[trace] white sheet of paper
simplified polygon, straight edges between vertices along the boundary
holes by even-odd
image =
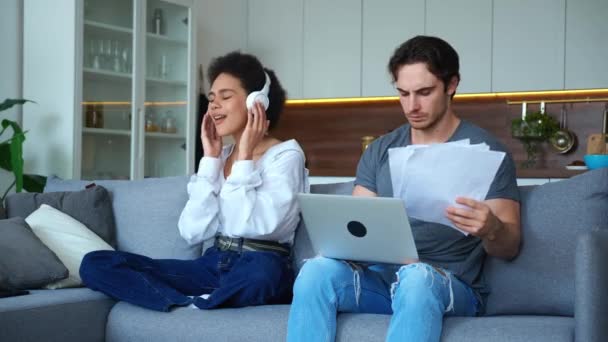
[[[479,201],[484,200],[496,173],[505,155],[505,152],[490,151],[486,144],[469,145],[448,143],[432,145],[421,148],[414,148],[407,152],[393,151],[389,150],[389,163],[391,167],[394,195],[403,199],[409,216],[421,220],[440,223],[458,229],[447,218],[445,214],[446,208],[451,205],[460,206],[455,203],[456,197],[468,197]],[[396,160],[390,160],[392,156]],[[404,161],[403,156],[407,157]]]
[[[390,148],[388,151],[389,155],[389,166],[391,175],[400,175],[404,174],[407,162],[415,149],[426,148],[434,145],[409,145],[405,147]],[[405,177],[397,177],[391,176],[393,192],[395,197],[400,197],[396,195],[402,193],[404,187],[407,180]],[[453,145],[470,146],[470,138],[441,144],[450,146]]]

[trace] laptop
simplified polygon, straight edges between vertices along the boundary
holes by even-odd
[[[397,198],[369,197],[356,196],[298,193],[298,198],[303,218],[312,246],[316,253],[326,257],[340,259],[358,261],[397,264],[405,264],[417,260],[418,256],[413,236],[403,201]]]

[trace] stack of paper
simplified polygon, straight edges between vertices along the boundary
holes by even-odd
[[[457,229],[451,221],[447,219],[445,212],[448,206],[459,206],[455,201],[457,197],[465,197],[480,201],[484,200],[495,176],[505,156],[504,152],[491,151],[485,143],[471,145],[468,139],[448,143],[429,145],[412,145],[405,147],[389,149],[389,160],[394,196],[404,200],[408,216],[424,221],[440,223]]]

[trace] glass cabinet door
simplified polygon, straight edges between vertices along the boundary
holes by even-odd
[[[185,6],[160,0],[148,0],[146,4],[145,63],[145,111],[143,121],[145,136],[144,142],[145,150],[143,173],[143,177],[160,177],[182,175],[186,173],[186,135],[188,124],[188,90],[189,56],[191,47],[189,43],[190,9]]]
[[[82,51],[83,60],[82,99],[82,144],[81,179],[126,179],[130,178],[131,152],[131,128],[133,49],[133,2],[122,0],[84,0],[84,13]]]
[[[194,95],[189,93],[195,76],[190,75],[193,56],[192,19],[192,2],[188,0],[84,0],[83,36],[82,121],[81,179],[133,179],[184,175],[194,169],[187,152],[192,149],[187,142]]]

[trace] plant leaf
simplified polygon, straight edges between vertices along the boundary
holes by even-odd
[[[10,143],[8,142],[4,142],[0,144],[0,168],[12,172],[11,162],[10,155],[11,155],[10,148]]]
[[[5,101],[0,104],[0,111],[3,111],[8,109],[16,105],[22,105],[26,103],[26,102],[30,102],[35,103],[35,102],[30,100],[24,99],[6,99]]]
[[[47,177],[39,175],[28,174],[24,174],[23,177],[23,189],[24,189],[29,192],[43,192],[44,188],[46,184]]]
[[[24,161],[22,156],[23,150],[23,143],[25,140],[25,135],[22,133],[16,133],[13,137],[10,144],[11,158],[11,162],[12,170],[15,176],[16,187],[15,190],[18,193],[22,191],[23,187],[23,167]]]

